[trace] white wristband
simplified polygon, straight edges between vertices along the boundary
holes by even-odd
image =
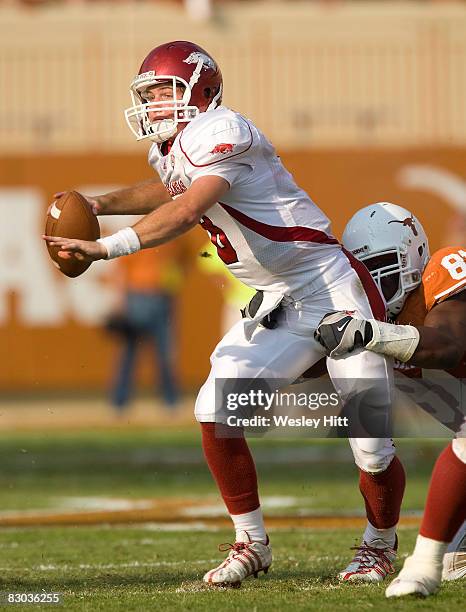
[[[402,362],[406,362],[410,360],[414,353],[418,345],[420,337],[419,331],[416,327],[409,325],[398,325],[382,322],[372,319],[369,320],[373,330],[373,339],[366,345],[366,349],[392,357]]]
[[[140,250],[141,246],[138,235],[136,233],[131,227],[127,227],[109,236],[96,240],[105,246],[108,254],[106,259],[111,259],[134,253]]]

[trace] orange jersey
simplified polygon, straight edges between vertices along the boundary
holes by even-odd
[[[444,300],[466,289],[466,247],[453,246],[440,249],[432,255],[423,273],[420,286],[409,295],[402,310],[395,321],[399,324],[409,324],[417,326],[422,326],[429,311]],[[463,362],[452,374],[462,377],[466,374],[466,361],[463,357]]]
[[[455,294],[466,289],[466,247],[453,246],[440,249],[432,255],[423,273],[420,286],[409,295],[402,310],[397,318],[397,324],[423,325],[426,315],[433,307]]]

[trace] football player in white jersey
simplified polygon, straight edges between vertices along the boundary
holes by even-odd
[[[200,224],[208,232],[218,254],[230,271],[248,286],[263,292],[248,316],[234,325],[212,352],[211,371],[196,400],[195,415],[201,426],[205,457],[236,529],[236,539],[224,563],[206,573],[204,580],[211,585],[239,585],[244,578],[268,570],[273,558],[261,511],[254,463],[242,431],[222,437],[216,435],[216,424],[225,422],[225,414],[216,402],[215,380],[267,379],[287,385],[324,356],[324,348],[312,338],[319,321],[328,311],[349,310],[358,318],[385,319],[385,303],[367,268],[344,250],[331,233],[329,220],[287,172],[269,141],[249,119],[221,105],[222,79],[218,65],[208,53],[193,43],[178,41],[159,46],[148,54],[131,86],[132,105],[125,114],[136,139],[153,141],[148,160],[162,180],[145,182],[89,200],[96,214],[145,214],[136,224],[94,243],[46,236],[49,243],[60,248],[60,256],[90,260],[109,259],[162,244]],[[361,549],[361,563],[345,579],[382,580],[390,570],[397,548],[395,531],[405,483],[404,473],[390,438],[351,438],[350,443],[360,474],[360,488],[366,504],[368,522]],[[390,406],[393,380],[391,359],[364,350],[344,359],[327,361],[328,372],[343,402],[348,399],[359,379],[377,380],[379,384],[368,390],[367,401],[383,419]]]

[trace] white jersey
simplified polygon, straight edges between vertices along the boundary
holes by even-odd
[[[252,122],[224,106],[201,114],[187,125],[175,139],[168,155],[163,155],[158,144],[152,146],[149,153],[149,162],[157,172],[172,197],[180,196],[198,177],[213,175],[223,177],[231,186],[223,198],[206,212],[201,221],[202,227],[207,230],[219,256],[237,278],[254,289],[277,292],[300,299],[330,282],[328,271],[342,257],[341,246],[331,234],[329,220],[302,189],[298,187],[290,173],[285,169],[271,144]]]

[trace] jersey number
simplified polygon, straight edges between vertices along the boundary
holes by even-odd
[[[442,266],[448,271],[453,279],[457,280],[461,280],[466,278],[466,252],[460,249],[457,253],[453,253],[449,255],[444,256],[441,262]]]
[[[200,221],[201,225],[209,234],[211,242],[217,249],[218,256],[226,265],[232,264],[238,261],[237,253],[236,252],[223,231],[219,227],[215,226],[209,218],[205,216],[203,216]]]

